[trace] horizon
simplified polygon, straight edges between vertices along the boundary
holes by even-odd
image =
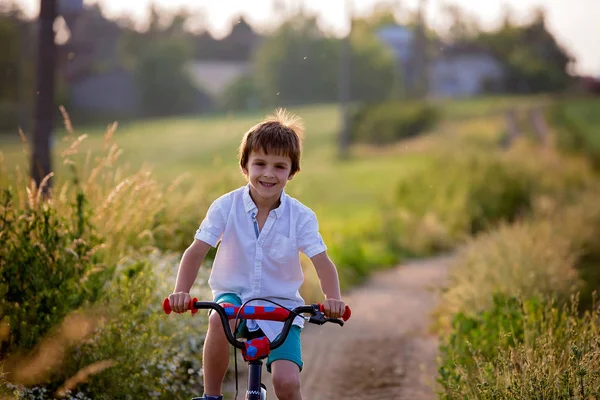
[[[442,33],[448,24],[441,10],[442,3],[457,5],[467,16],[476,18],[484,30],[493,29],[500,21],[506,6],[510,7],[516,20],[522,22],[527,20],[535,8],[541,7],[546,10],[548,28],[560,43],[576,59],[575,70],[578,74],[600,76],[600,48],[595,42],[595,38],[600,37],[600,24],[594,24],[595,16],[600,15],[600,0],[574,0],[584,6],[574,7],[562,0],[511,0],[497,1],[493,3],[476,0],[429,0],[426,14],[429,27]],[[134,20],[139,28],[143,28],[148,18],[149,4],[154,3],[162,10],[173,12],[185,7],[196,15],[196,28],[204,28],[217,38],[226,36],[236,18],[242,17],[257,31],[267,31],[278,24],[270,22],[279,15],[274,11],[277,6],[286,8],[302,6],[305,10],[318,14],[321,29],[340,35],[348,31],[348,21],[344,0],[331,0],[327,2],[316,0],[254,0],[251,5],[249,1],[229,0],[228,4],[208,5],[196,0],[130,0],[126,2],[119,0],[84,0],[85,5],[100,3],[105,15],[110,18],[126,16]],[[391,1],[363,0],[352,0],[356,15],[367,15],[376,4],[389,3],[398,4],[408,12],[415,11],[418,0]],[[39,0],[19,0],[20,7],[24,9],[28,17],[35,17],[39,11]],[[1,4],[8,0],[0,0]]]

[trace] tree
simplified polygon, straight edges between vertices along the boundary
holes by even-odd
[[[353,29],[350,37],[351,51],[351,79],[350,94],[353,101],[375,102],[385,100],[399,93],[400,89],[399,73],[392,54],[379,40],[373,33],[373,29],[368,21],[356,20],[353,25]]]
[[[18,126],[26,130],[28,129],[27,123],[30,118],[29,112],[32,107],[35,82],[34,75],[34,63],[35,57],[27,43],[32,41],[33,31],[31,22],[25,19],[22,11],[16,3],[0,4],[0,67],[3,72],[0,76],[0,132],[6,132],[15,133]]]
[[[465,11],[455,4],[445,4],[443,7],[443,12],[448,16],[450,24],[446,36],[450,41],[459,42],[471,41],[475,39],[482,30],[478,21],[475,17],[468,15]]]
[[[334,101],[337,97],[337,84],[336,77],[338,65],[338,48],[336,39],[324,37],[320,31],[315,16],[298,16],[283,23],[270,37],[269,36],[255,54],[254,61],[257,85],[266,104],[284,104],[305,103],[321,101]]]
[[[254,64],[258,89],[261,93],[266,104],[285,104],[338,101],[338,77],[342,43],[339,39],[326,36],[319,28],[315,17],[300,14],[285,22],[264,42],[255,55]],[[396,79],[397,70],[392,55],[376,37],[372,27],[368,21],[356,19],[350,39],[351,87],[351,100],[374,102],[390,98]]]
[[[178,39],[160,39],[154,45],[147,48],[136,62],[134,73],[144,113],[151,116],[170,115],[194,111],[197,99],[197,91],[194,87],[190,77],[184,67],[191,58],[191,50],[185,41]]]
[[[505,64],[507,72],[506,84],[509,91],[518,92],[545,92],[563,90],[568,86],[571,80],[569,70],[574,58],[557,41],[547,27],[544,9],[538,9],[532,21],[524,25],[517,25],[512,22],[509,11],[507,13],[503,25],[494,31],[480,33],[475,41],[485,46],[500,60]]]
[[[131,22],[125,20],[120,22],[124,33],[120,41],[121,57],[124,62],[133,72],[142,109],[143,114],[152,116],[171,115],[197,111],[200,93],[195,87],[186,67],[192,60],[193,50],[194,34],[187,29],[186,25],[192,14],[182,8],[166,18],[164,12],[154,5],[150,6],[150,19],[148,27],[145,31],[137,31]]]

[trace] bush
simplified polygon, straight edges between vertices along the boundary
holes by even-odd
[[[514,148],[510,153],[471,151],[467,149],[442,152],[435,160],[416,172],[407,176],[398,183],[395,198],[397,223],[404,227],[405,234],[400,237],[400,247],[415,250],[421,254],[452,248],[471,236],[494,227],[503,222],[511,222],[530,213],[534,201],[539,197],[574,197],[594,182],[589,169],[577,162],[549,153],[543,153],[534,149]]]
[[[600,374],[597,369],[600,359],[600,342],[597,337],[600,332],[600,313],[597,308],[580,316],[574,299],[562,307],[536,296],[523,300],[510,296],[496,295],[490,309],[471,316],[460,313],[454,317],[452,333],[442,343],[438,381],[443,389],[439,394],[441,399],[513,399],[517,398],[580,399],[598,398],[600,394]]]
[[[392,244],[386,234],[385,230],[379,229],[384,224],[374,223],[370,226],[358,225],[353,227],[349,226],[332,230],[322,230],[324,239],[328,246],[328,251],[332,259],[337,263],[340,276],[340,283],[343,288],[349,287],[363,281],[374,269],[394,265],[398,260],[398,256],[394,251]]]
[[[2,193],[0,209],[0,313],[11,328],[9,339],[1,344],[0,358],[4,358],[16,350],[31,350],[49,330],[63,320],[71,311],[97,299],[100,293],[102,282],[98,280],[101,275],[94,271],[97,247],[100,243],[93,230],[89,227],[87,214],[83,208],[83,200],[74,204],[76,220],[67,220],[59,216],[51,205],[40,203],[34,191],[28,209],[18,209],[14,205],[12,192],[8,188]]]
[[[233,82],[225,91],[221,100],[221,107],[225,110],[229,111],[250,110],[257,110],[260,106],[260,95],[252,76],[244,75]]]
[[[556,227],[547,223],[540,222],[531,224],[521,223],[510,226],[503,226],[498,229],[479,236],[459,251],[457,258],[450,271],[448,284],[437,311],[442,326],[457,313],[466,313],[487,310],[493,305],[490,293],[499,293],[506,296],[528,298],[539,296],[543,298],[554,297],[564,302],[582,286],[575,266],[577,250],[572,247],[570,240],[562,235]]]
[[[4,101],[0,101],[0,133],[8,132],[12,134],[18,131],[19,125],[19,109],[17,104],[10,102]]]
[[[600,169],[600,130],[597,128],[600,123],[598,112],[600,108],[600,101],[589,99],[576,101],[574,100],[558,102],[551,107],[548,112],[550,120],[556,128],[556,143],[559,148],[565,151],[581,154],[590,160],[595,169]]]
[[[439,119],[439,113],[437,109],[430,105],[422,103],[387,102],[378,104],[364,106],[355,111],[352,120],[352,124],[351,137],[354,142],[358,142],[377,145],[384,145],[392,143],[402,139],[413,137],[435,126]]]
[[[167,209],[163,191],[146,170],[130,174],[121,169],[117,160],[119,149],[109,141],[113,131],[109,130],[105,142],[106,155],[99,157],[86,157],[90,164],[78,165],[76,156],[81,138],[76,138],[63,154],[65,163],[71,165],[76,178],[60,187],[56,182],[50,199],[44,199],[35,186],[11,182],[0,199],[0,300],[0,336],[2,344],[0,356],[0,385],[6,394],[16,399],[39,399],[69,393],[70,398],[86,398],[103,399],[148,397],[160,399],[171,399],[190,395],[201,390],[201,337],[197,338],[197,331],[205,322],[204,318],[167,320],[160,310],[161,295],[171,290],[173,282],[159,275],[159,270],[168,270],[168,277],[175,278],[172,270],[178,260],[168,260],[158,252],[156,242],[167,232],[177,232],[174,215],[167,212],[157,215]]]

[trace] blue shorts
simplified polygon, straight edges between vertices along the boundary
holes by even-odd
[[[303,366],[300,335],[302,329],[296,325],[293,324],[286,339],[281,346],[271,351],[267,359],[266,367],[268,372],[271,372],[271,362],[278,360],[286,360],[291,361],[298,365],[301,372]],[[240,298],[234,294],[227,293],[218,296],[215,300],[215,302],[220,304],[225,303],[229,303],[240,307],[242,303]],[[237,334],[243,337],[249,333],[244,320],[236,331]],[[260,333],[262,333],[259,328]]]

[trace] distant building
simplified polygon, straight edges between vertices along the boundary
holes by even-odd
[[[504,78],[504,66],[491,53],[483,49],[467,44],[454,44],[446,45],[440,43],[435,46],[441,46],[441,51],[431,52],[426,62],[427,68],[427,87],[429,97],[468,97],[490,92],[502,91]],[[401,72],[406,87],[412,87],[419,75],[414,61],[416,54],[415,44],[416,36],[410,27],[398,25],[387,25],[377,30],[377,36],[393,53]]]
[[[88,114],[113,115],[119,116],[134,115],[138,112],[139,105],[134,80],[131,72],[124,68],[119,60],[118,43],[121,33],[121,29],[116,22],[106,19],[97,5],[87,8],[78,16],[77,20],[69,25],[71,39],[60,48],[60,71],[68,86],[68,94],[71,105],[76,112],[82,112]]]
[[[379,38],[391,51],[401,71],[402,78],[405,87],[410,87],[412,82],[418,78],[413,66],[415,33],[408,27],[400,25],[386,25],[378,30],[376,34]]]
[[[480,48],[468,45],[452,45],[444,48],[429,64],[429,97],[470,97],[486,93],[502,92],[505,72],[502,64],[489,52]]]
[[[186,67],[197,88],[205,92],[215,99],[219,99],[224,93],[229,86],[241,77],[250,73],[252,65],[248,62],[226,61],[220,61],[195,61]]]
[[[94,5],[84,8],[76,20],[69,22],[70,38],[60,49],[60,72],[67,85],[71,111],[88,115],[114,116],[119,117],[140,115],[142,108],[137,86],[132,71],[124,66],[119,53],[119,43],[123,30],[116,22],[104,17],[99,6]],[[214,109],[225,90],[236,80],[250,71],[250,58],[262,41],[262,37],[254,32],[251,26],[241,17],[232,26],[231,32],[224,39],[216,39],[206,32],[197,36],[194,41],[194,52],[195,60],[185,67],[190,75],[197,90],[195,109],[205,111]]]

